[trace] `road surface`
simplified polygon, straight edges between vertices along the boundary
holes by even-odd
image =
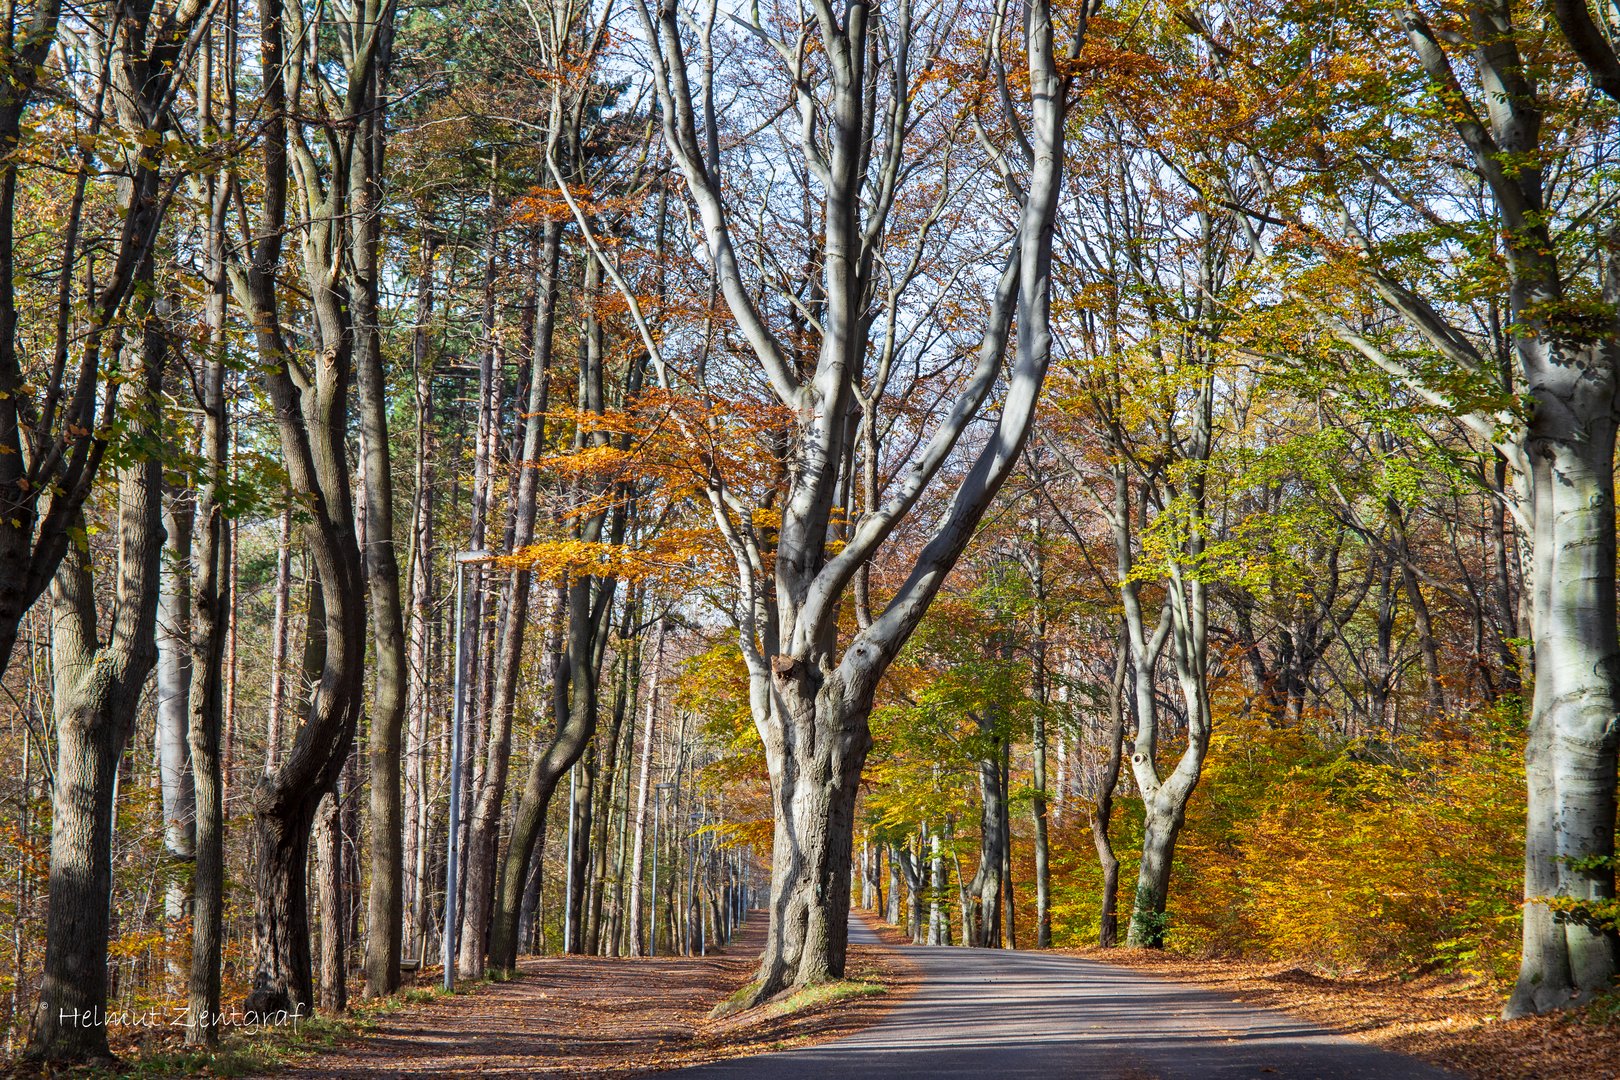
[[[727,1061],[659,1074],[681,1080],[808,1080],[960,1078],[991,1080],[1082,1078],[1086,1080],[1445,1080],[1455,1075],[1406,1057],[1354,1042],[1282,1013],[1237,1004],[1214,993],[1117,967],[1062,955],[956,948],[903,947],[899,950],[917,965],[924,980],[916,993],[896,1004],[876,1025],[860,1033],[814,1047]],[[859,920],[851,920],[851,939],[875,945],[877,936]]]

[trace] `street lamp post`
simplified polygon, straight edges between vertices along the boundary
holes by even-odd
[[[568,830],[565,855],[566,865],[566,877],[564,897],[564,922],[563,953],[575,953],[575,860],[578,762],[569,772]]]
[[[461,797],[462,733],[464,717],[464,665],[468,659],[464,639],[464,589],[465,571],[469,564],[485,562],[491,558],[489,551],[462,551],[454,557],[457,564],[456,591],[456,641],[452,719],[449,810],[449,826],[447,832],[447,863],[444,931],[442,936],[443,984],[446,991],[453,991],[455,972],[455,944],[457,925],[457,886],[460,854],[458,841]]]
[[[654,807],[654,825],[653,829],[650,919],[648,956],[656,956],[658,925],[657,909],[658,905],[658,865],[659,853],[658,840],[663,794],[673,789],[675,785],[669,782],[655,784]]]

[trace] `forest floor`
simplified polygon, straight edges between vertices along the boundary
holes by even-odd
[[[1062,952],[1215,990],[1242,1003],[1280,1010],[1360,1041],[1418,1058],[1480,1080],[1620,1080],[1620,999],[1582,1011],[1509,1021],[1498,1018],[1504,999],[1499,988],[1482,979],[1439,973],[1408,977],[1363,975],[1327,976],[1295,965],[1195,958],[1149,950],[1092,948]]]
[[[519,978],[480,985],[469,993],[423,1003],[377,1018],[366,1030],[273,1075],[279,1080],[345,1077],[513,1077],[539,1075],[621,1077],[812,1044],[840,1037],[872,1024],[916,982],[913,966],[889,949],[852,945],[847,979],[836,991],[807,1002],[795,1001],[789,1014],[769,1005],[721,1020],[709,1020],[709,1012],[750,980],[763,942],[765,917],[757,911],[726,949],[696,958],[539,957],[521,961]]]

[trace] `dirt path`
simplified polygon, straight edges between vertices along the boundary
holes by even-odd
[[[624,959],[587,957],[544,957],[521,961],[519,979],[479,987],[467,995],[415,1005],[377,1019],[370,1030],[302,1065],[276,1074],[280,1078],[413,1077],[627,1076],[836,1038],[869,1025],[881,1016],[897,994],[857,997],[788,1017],[751,1017],[740,1023],[710,1023],[705,1018],[713,1006],[744,984],[753,972],[765,929],[764,913],[755,913],[728,949],[708,957]],[[891,953],[873,944],[851,948],[850,977],[905,986],[908,969]]]

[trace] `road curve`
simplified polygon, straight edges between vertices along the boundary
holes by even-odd
[[[1355,1042],[1282,1013],[1239,1004],[1207,991],[1102,963],[1047,953],[929,947],[899,948],[921,970],[922,986],[866,1031],[817,1046],[662,1073],[683,1080],[819,1080],[971,1077],[977,1080],[1084,1078],[1088,1080],[1200,1080],[1250,1077],[1263,1080],[1441,1080],[1456,1076],[1416,1060]],[[851,940],[877,944],[876,935],[859,920],[851,920]]]

